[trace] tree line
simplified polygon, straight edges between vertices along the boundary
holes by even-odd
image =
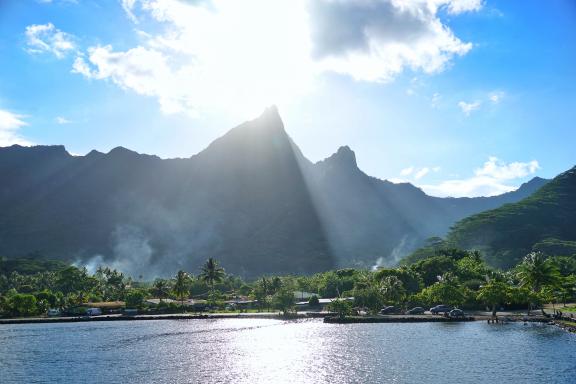
[[[0,316],[31,316],[46,313],[48,308],[68,309],[103,301],[124,301],[129,308],[146,308],[145,300],[151,298],[176,300],[180,305],[164,303],[163,307],[173,310],[187,310],[187,299],[205,300],[209,309],[222,310],[226,307],[225,300],[248,298],[254,301],[254,311],[279,310],[287,313],[294,310],[295,299],[294,292],[309,292],[315,295],[309,300],[312,306],[318,303],[318,298],[353,298],[352,302],[337,301],[332,307],[344,307],[338,310],[349,311],[353,305],[374,313],[386,305],[394,305],[406,308],[414,306],[429,306],[445,304],[463,308],[490,308],[495,315],[500,306],[533,309],[544,303],[566,303],[574,300],[576,293],[576,256],[560,256],[548,257],[539,251],[530,253],[514,268],[504,271],[489,267],[478,252],[458,249],[438,249],[433,255],[397,268],[382,268],[375,271],[349,268],[324,272],[308,276],[265,276],[249,282],[226,272],[215,259],[208,259],[197,275],[180,269],[173,278],[160,278],[150,281],[135,280],[115,269],[100,267],[91,275],[85,268],[69,265],[54,264],[49,270],[39,271],[29,266],[35,262],[29,260],[25,271],[7,267],[10,261],[0,259]]]

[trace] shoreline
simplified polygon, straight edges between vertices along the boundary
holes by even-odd
[[[0,319],[0,325],[25,324],[71,323],[84,322],[126,321],[174,320],[200,320],[223,319],[263,319],[286,320],[321,318],[332,315],[330,313],[306,312],[294,314],[287,316],[278,313],[265,312],[261,313],[222,313],[200,314],[194,313],[172,314],[138,315],[131,316],[121,315],[80,316],[72,317],[50,317],[22,318]]]
[[[436,315],[401,315],[367,316],[348,316],[344,318],[337,318],[334,313],[324,312],[301,312],[285,316],[277,312],[263,312],[259,313],[217,313],[203,314],[193,313],[171,314],[137,315],[132,316],[120,315],[111,315],[64,317],[45,317],[0,319],[0,325],[29,324],[72,323],[114,321],[139,321],[162,320],[205,320],[228,319],[256,319],[293,320],[322,318],[325,323],[336,324],[377,323],[413,323],[436,322],[457,322],[488,321],[491,317],[483,315],[475,315],[462,318],[448,318]],[[524,321],[531,322],[550,323],[551,319],[540,316],[532,316],[528,318],[516,316],[506,318],[498,317],[505,322],[520,322]]]

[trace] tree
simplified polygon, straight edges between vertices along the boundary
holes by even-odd
[[[269,294],[275,294],[282,286],[282,279],[279,278],[281,277],[275,276],[270,280],[269,289]]]
[[[423,283],[422,279],[418,273],[414,270],[405,266],[394,269],[380,269],[374,274],[374,278],[381,281],[388,276],[396,276],[401,281],[406,292],[411,294],[419,292],[422,288]]]
[[[144,301],[145,297],[145,295],[143,291],[139,289],[132,289],[127,293],[126,298],[126,306],[129,307],[133,308],[137,308],[141,307]]]
[[[180,299],[182,311],[184,311],[184,300],[188,297],[189,293],[189,277],[187,273],[180,269],[177,274],[175,283],[173,289],[175,296]]]
[[[269,305],[268,297],[270,288],[270,281],[265,277],[263,277],[259,280],[258,280],[252,290],[252,296],[258,303],[259,310],[261,310]]]
[[[336,299],[332,301],[332,302],[328,304],[327,309],[331,312],[335,312],[338,316],[341,320],[342,319],[352,314],[352,305],[349,301],[340,299]]]
[[[152,290],[153,294],[157,297],[162,301],[162,299],[167,298],[170,290],[169,282],[167,280],[163,279],[156,279],[153,284]]]
[[[576,275],[573,274],[565,277],[562,277],[559,286],[559,297],[563,304],[565,308],[567,301],[573,299],[576,291]]]
[[[402,282],[398,277],[394,276],[387,276],[382,280],[381,285],[381,290],[384,300],[391,303],[396,304],[400,303],[405,296],[406,291],[405,290]]]
[[[376,312],[381,309],[385,301],[382,291],[377,285],[373,285],[363,288],[354,289],[353,293],[354,299],[354,305],[360,307],[368,308],[372,312]]]
[[[71,266],[58,272],[57,274],[55,283],[58,290],[66,294],[74,293],[81,297],[88,291],[96,287],[98,282],[94,277],[89,276],[85,268],[80,269],[73,266]]]
[[[315,295],[314,295],[310,297],[308,303],[309,307],[316,308],[320,305],[318,297]]]
[[[527,287],[531,289],[534,294],[539,295],[542,289],[546,285],[553,285],[558,282],[559,274],[558,269],[551,259],[547,259],[543,253],[539,252],[532,252],[525,256],[522,262],[517,267],[517,275],[519,279],[521,287]],[[530,313],[532,302],[529,303],[528,313]]]
[[[278,289],[274,295],[272,300],[275,308],[281,310],[285,316],[289,314],[294,308],[294,294],[293,290],[289,287],[283,286]]]
[[[479,288],[477,296],[477,300],[485,303],[491,306],[492,310],[492,316],[495,317],[497,312],[497,305],[504,302],[508,299],[509,295],[509,287],[506,283],[499,281],[491,280]]]
[[[199,278],[203,281],[209,286],[210,290],[210,297],[213,298],[214,296],[214,284],[222,281],[226,275],[224,269],[218,265],[218,264],[213,258],[209,258],[204,265],[200,274]]]
[[[15,294],[9,298],[9,304],[8,302],[9,309],[14,315],[21,316],[27,316],[31,315],[36,314],[37,310],[37,301],[34,295],[28,294]]]
[[[459,306],[465,302],[466,298],[466,288],[462,287],[451,273],[447,273],[442,276],[438,282],[424,289],[420,294],[421,297],[430,304],[438,304],[442,303],[454,306]]]
[[[427,287],[438,281],[438,277],[447,272],[455,271],[457,267],[456,262],[453,258],[444,255],[440,256],[436,256],[421,260],[409,267],[421,276],[425,287]]]

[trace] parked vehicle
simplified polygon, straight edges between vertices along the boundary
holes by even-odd
[[[47,316],[52,317],[59,316],[61,315],[61,311],[59,309],[51,308],[47,310]]]
[[[464,311],[460,309],[454,308],[456,309],[452,309],[448,314],[449,317],[452,318],[463,318],[465,315]]]
[[[123,314],[126,316],[134,316],[138,314],[138,309],[132,308],[127,308],[123,310]]]
[[[394,306],[389,306],[382,308],[379,313],[382,314],[397,314],[400,312],[399,309]]]
[[[89,316],[95,316],[102,315],[102,310],[99,308],[88,308],[86,311],[86,315]]]
[[[452,309],[450,306],[446,305],[438,305],[431,308],[430,307],[430,312],[433,314],[446,313],[451,311]]]
[[[423,314],[425,313],[425,309],[421,307],[414,307],[406,312],[406,314],[411,315],[418,315]]]

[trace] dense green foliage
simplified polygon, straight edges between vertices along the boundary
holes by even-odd
[[[488,263],[496,267],[509,268],[520,262],[523,256],[532,251],[541,251],[550,255],[571,255],[576,254],[576,167],[559,175],[532,195],[516,203],[505,205],[499,208],[474,215],[464,219],[457,223],[447,237],[446,242],[451,245],[463,248],[473,248],[480,249],[485,256]]]
[[[226,273],[215,260],[209,259],[200,274],[196,275],[180,270],[172,279],[157,279],[152,282],[134,281],[117,270],[101,267],[92,275],[85,269],[72,266],[31,274],[23,274],[16,270],[0,274],[0,314],[4,316],[29,316],[45,314],[49,308],[59,309],[69,314],[83,314],[86,308],[101,302],[122,302],[129,308],[137,308],[142,311],[231,310],[238,309],[236,303],[250,303],[242,308],[262,311],[276,309],[287,315],[297,309],[296,303],[301,292],[313,293],[307,304],[309,308],[318,310],[323,307],[317,298],[333,299],[327,308],[343,316],[353,312],[353,308],[375,313],[387,305],[404,308],[442,304],[466,308],[489,308],[495,313],[500,306],[512,306],[528,308],[547,302],[559,303],[574,300],[576,292],[576,257],[550,257],[538,252],[530,253],[514,268],[504,272],[489,267],[477,252],[444,247],[435,254],[408,265],[374,271],[351,269],[329,271],[308,276],[265,276],[253,281],[246,281]],[[206,303],[198,307],[193,306],[199,303]]]

